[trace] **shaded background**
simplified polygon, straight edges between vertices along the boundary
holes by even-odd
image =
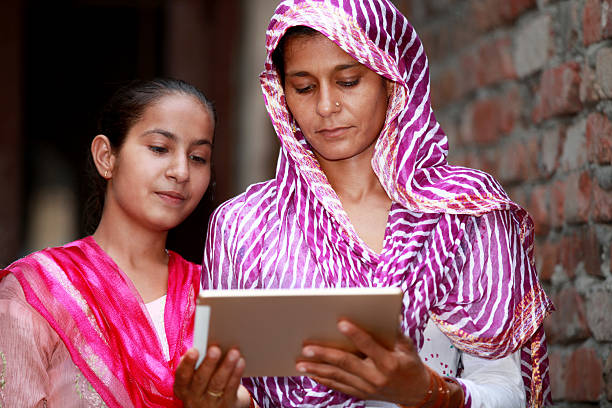
[[[612,0],[396,0],[396,5],[407,15],[420,34],[431,62],[432,94],[436,115],[450,138],[450,163],[485,169],[499,179],[515,201],[528,208],[536,224],[536,260],[540,277],[559,310],[546,321],[554,398],[558,407],[612,407],[612,186]],[[272,177],[278,148],[259,90],[258,75],[263,66],[265,29],[277,0],[81,0],[53,2],[4,0],[0,5],[0,77],[3,81],[0,103],[0,266],[31,251],[73,240],[86,233],[83,204],[89,188],[83,170],[90,140],[94,136],[96,112],[120,81],[166,74],[195,83],[216,103],[220,119],[214,153],[216,184],[213,199],[204,201],[197,213],[172,235],[169,245],[196,263],[200,261],[208,216],[217,204],[242,191],[248,184]]]

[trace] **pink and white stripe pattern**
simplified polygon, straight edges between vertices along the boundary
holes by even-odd
[[[212,217],[204,258],[203,288],[280,288],[400,286],[405,291],[402,330],[422,347],[422,332],[431,317],[458,348],[481,357],[497,358],[522,348],[524,378],[530,406],[539,407],[550,398],[545,342],[540,324],[553,307],[539,285],[533,262],[533,226],[526,212],[511,201],[493,178],[479,171],[447,165],[447,138],[435,119],[430,105],[428,64],[421,42],[407,20],[386,0],[337,1],[289,0],[280,3],[268,28],[266,43],[268,54],[264,71],[260,77],[267,108],[282,145],[275,179],[249,187],[246,192],[222,205]],[[324,34],[362,64],[395,82],[394,91],[371,165],[393,202],[388,221],[382,254],[374,253],[358,236],[299,129],[294,130],[280,81],[270,56],[288,27],[307,25]],[[328,389],[304,377],[262,378],[244,380],[261,406],[363,406],[363,402]],[[469,389],[465,397],[469,405]]]

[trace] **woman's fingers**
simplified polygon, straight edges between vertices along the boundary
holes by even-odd
[[[311,375],[310,378],[319,383],[327,387],[341,392],[345,394],[350,395],[365,400],[370,398],[371,394],[363,392],[362,390],[353,387],[353,386],[342,383],[337,382],[334,380],[322,377]]]
[[[356,325],[346,320],[341,320],[338,324],[338,329],[353,342],[360,351],[372,359],[376,363],[380,361],[383,361],[389,352],[388,350],[375,340],[373,339],[371,335]]]
[[[363,395],[370,395],[377,391],[374,385],[361,376],[353,373],[337,366],[318,362],[301,361],[297,363],[296,367],[299,371],[303,372],[322,384],[344,392],[349,389],[353,390],[349,394],[362,398]],[[361,375],[365,374],[367,370],[362,370]]]

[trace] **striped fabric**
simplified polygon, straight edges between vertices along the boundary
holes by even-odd
[[[538,407],[550,400],[548,367],[542,321],[553,307],[538,283],[533,260],[533,224],[526,212],[510,200],[496,181],[484,172],[447,165],[447,139],[434,116],[430,105],[428,64],[421,42],[404,16],[387,0],[318,1],[289,0],[280,3],[267,30],[265,71],[260,76],[265,102],[282,146],[275,179],[249,187],[246,192],[222,205],[212,217],[204,257],[203,288],[291,288],[400,286],[404,291],[402,330],[421,348],[423,341],[422,331],[430,317],[461,350],[486,358],[497,358],[522,349],[523,374],[530,407]],[[321,32],[361,63],[395,83],[382,133],[377,142],[371,165],[392,201],[382,253],[374,253],[359,237],[286,106],[284,93],[270,56],[287,28],[303,24]],[[328,389],[305,377],[245,379],[245,383],[262,406],[363,406],[363,402]]]

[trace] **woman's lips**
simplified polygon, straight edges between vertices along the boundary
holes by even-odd
[[[337,127],[333,128],[327,128],[319,130],[315,133],[317,133],[327,138],[337,138],[345,134],[350,128],[351,127]]]

